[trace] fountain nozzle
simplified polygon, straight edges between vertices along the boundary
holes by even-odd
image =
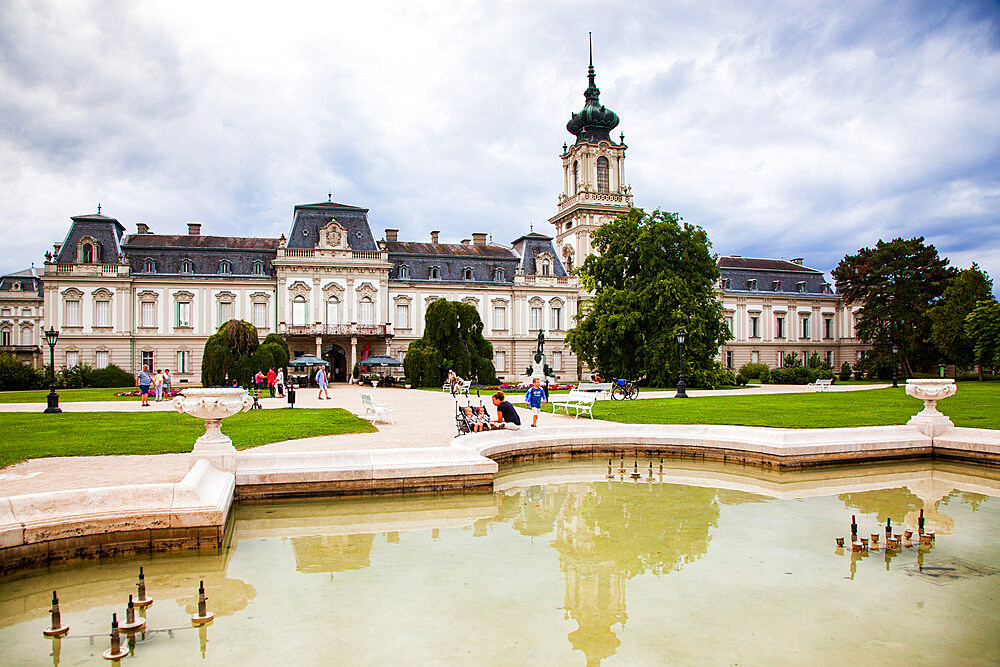
[[[67,634],[69,630],[69,626],[62,624],[58,598],[54,589],[52,599],[52,607],[50,608],[51,618],[51,626],[43,631],[44,636],[49,637],[61,637]]]
[[[191,617],[192,624],[197,625],[201,625],[211,621],[214,617],[213,613],[207,610],[207,598],[205,594],[204,583],[202,579],[200,582],[198,600],[198,612]]]
[[[118,622],[116,614],[113,614],[110,638],[110,649],[106,651],[102,654],[105,659],[112,660],[119,660],[128,654],[128,650],[122,648]]]

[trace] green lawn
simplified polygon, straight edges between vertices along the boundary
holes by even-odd
[[[0,468],[26,459],[56,456],[84,456],[170,453],[191,451],[194,442],[204,431],[204,421],[171,411],[148,413],[68,413],[54,414],[32,413],[0,413],[0,429],[4,434],[0,446]],[[268,409],[248,411],[225,419],[222,424],[223,432],[232,439],[237,449],[244,449],[278,441],[324,435],[372,432],[376,430],[370,423],[342,409]]]
[[[898,388],[838,393],[828,392],[814,392],[799,394],[703,397],[686,399],[649,399],[633,401],[598,401],[592,411],[595,418],[624,423],[722,424],[779,427],[846,427],[903,424],[923,407],[921,402],[906,395],[902,386]],[[1000,383],[959,382],[956,395],[940,402],[937,407],[958,426],[1000,429]]]
[[[98,388],[64,389],[57,390],[60,402],[108,401],[115,400],[128,400],[139,401],[140,397],[121,397],[115,396],[115,392],[134,391],[136,387],[126,387],[124,388]],[[0,403],[46,403],[49,390],[10,391],[0,392]]]

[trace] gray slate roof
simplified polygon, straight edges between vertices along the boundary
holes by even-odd
[[[56,261],[60,263],[72,263],[83,259],[77,257],[77,246],[80,240],[88,236],[94,239],[99,246],[95,254],[95,263],[101,263],[110,264],[117,263],[120,253],[120,241],[125,231],[120,222],[113,218],[99,214],[92,214],[71,217],[72,223],[59,251]]]
[[[535,258],[542,253],[547,252],[553,257],[553,270],[552,275],[559,277],[564,277],[568,275],[558,256],[552,242],[553,238],[536,232],[532,232],[520,237],[513,242],[514,249],[520,256],[519,268],[527,275],[536,275]]]
[[[315,248],[318,240],[318,230],[330,222],[331,217],[335,217],[338,222],[346,228],[348,237],[348,244],[351,249],[357,251],[377,251],[378,247],[371,231],[367,218],[368,209],[331,202],[324,202],[315,204],[295,205],[292,228],[287,241],[287,248]]]
[[[33,267],[28,269],[7,274],[0,277],[0,292],[6,292],[36,294],[40,299],[43,295],[43,287],[41,278],[38,277]],[[13,290],[15,283],[20,285],[20,290]]]
[[[495,244],[485,245],[384,241],[392,265],[390,280],[450,282],[482,282],[511,284],[520,258],[509,248]],[[464,271],[467,267],[472,269],[472,280],[466,280]],[[498,267],[503,270],[502,281],[496,281],[495,277]],[[438,278],[431,278],[431,269],[437,266],[439,274]],[[404,265],[409,272],[406,278],[401,277],[401,269]]]
[[[722,288],[725,293],[757,293],[802,294],[835,296],[832,287],[827,283],[823,272],[787,260],[763,258],[751,258],[735,256],[725,256],[718,259],[722,283]],[[751,281],[756,281],[756,288],[751,287]]]
[[[123,247],[132,275],[152,275],[169,274],[184,278],[231,276],[273,275],[272,262],[276,255],[279,240],[274,238],[182,235],[132,234],[125,238]],[[182,273],[182,262],[186,259],[191,260],[192,268],[191,273]],[[230,274],[221,273],[221,263],[225,260],[230,262]],[[152,273],[146,271],[146,259],[153,259],[155,269]],[[254,261],[263,261],[262,273],[254,273]]]

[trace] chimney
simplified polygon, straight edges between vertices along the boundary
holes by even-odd
[[[431,231],[431,243],[435,244],[439,243],[439,231]]]
[[[462,239],[461,242],[461,244],[467,246],[471,244],[471,239]]]
[[[187,223],[188,231],[188,235],[193,235],[198,236],[201,232],[201,223]]]
[[[398,229],[385,229],[385,240],[389,242],[396,242],[398,239]]]
[[[791,263],[799,265],[803,265],[804,258],[795,258],[790,260]]]
[[[137,223],[137,234],[150,234],[148,224],[139,222],[141,223]]]
[[[480,246],[485,246],[487,241],[487,233],[472,233],[472,239],[474,244]]]

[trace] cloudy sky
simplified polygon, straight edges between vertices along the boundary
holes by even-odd
[[[882,239],[923,235],[958,267],[977,261],[1000,284],[1000,9],[991,2],[704,2],[265,2],[59,2],[4,0],[0,5],[0,221],[5,236],[0,271],[24,269],[65,236],[70,216],[102,210],[132,230],[144,221],[157,233],[184,233],[187,221],[199,221],[207,234],[278,236],[289,229],[293,204],[327,200],[368,207],[374,233],[399,227],[401,239],[424,240],[433,229],[452,242],[481,230],[506,243],[533,227],[548,232],[562,183],[559,157],[571,111],[580,110],[586,85],[587,31],[594,31],[594,53],[602,102],[619,114],[628,147],[628,174],[637,206],[675,211],[707,230],[717,253],[805,259],[807,265],[829,271],[844,255]]]

